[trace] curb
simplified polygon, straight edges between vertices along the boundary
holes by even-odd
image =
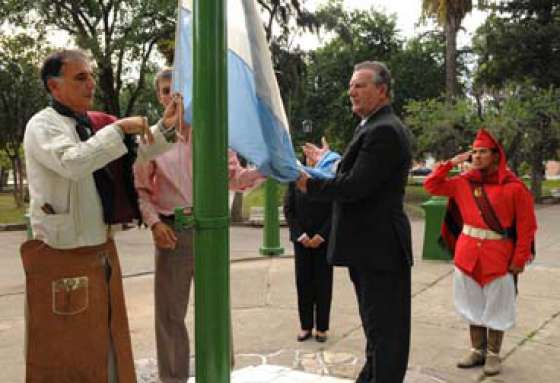
[[[27,227],[25,223],[19,223],[15,224],[11,223],[13,224],[0,224],[0,232],[5,231],[24,231],[28,228]]]

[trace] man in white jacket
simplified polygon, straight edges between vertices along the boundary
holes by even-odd
[[[22,245],[22,256],[26,274],[28,311],[26,359],[27,363],[27,381],[136,382],[118,258],[111,237],[111,212],[117,202],[112,200],[112,192],[106,185],[122,182],[114,178],[107,165],[127,153],[131,149],[123,142],[126,135],[139,135],[141,142],[137,149],[138,161],[147,160],[169,148],[169,143],[175,135],[174,126],[181,111],[180,97],[173,100],[156,126],[148,127],[146,118],[137,116],[120,119],[94,133],[86,112],[91,107],[95,89],[95,82],[89,59],[83,52],[75,50],[56,51],[46,59],[41,70],[42,79],[51,99],[51,104],[33,116],[27,124],[24,141],[30,196],[30,219],[35,240]]]

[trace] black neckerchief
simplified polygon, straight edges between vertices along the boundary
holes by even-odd
[[[104,222],[108,224],[112,223],[112,213],[114,209],[114,200],[113,195],[114,181],[111,173],[107,165],[93,172],[94,179],[97,191],[102,203]],[[91,122],[86,114],[80,114],[76,113],[66,106],[62,104],[53,98],[50,103],[51,107],[61,115],[72,118],[76,121],[76,130],[81,141],[86,141],[95,134],[92,128]]]

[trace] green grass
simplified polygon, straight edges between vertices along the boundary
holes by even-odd
[[[416,218],[420,219],[424,218],[424,211],[421,206],[421,204],[430,199],[430,195],[425,190],[422,185],[413,185],[409,184],[406,188],[404,203],[405,201],[405,210],[410,218]]]
[[[15,223],[24,223],[24,215],[27,210],[27,206],[21,208],[17,208],[12,194],[8,193],[0,193],[0,224]]]
[[[543,190],[542,192],[543,196],[550,196],[551,194],[551,190],[554,189],[560,189],[560,180],[547,180],[543,182]],[[530,185],[527,186],[530,187]]]
[[[423,218],[423,211],[420,205],[430,198],[429,194],[425,191],[421,185],[409,185],[407,187],[405,199],[405,206],[407,213],[414,217]],[[244,196],[243,213],[243,218],[248,218],[251,207],[264,206],[264,184],[248,193]],[[283,202],[283,198],[287,185],[280,184],[278,188],[278,206],[282,206]]]
[[[252,207],[264,207],[264,193],[265,183],[254,189],[245,195],[243,201],[243,216],[246,220],[249,216],[251,206]],[[277,205],[282,207],[284,195],[287,188],[287,184],[278,184]]]
[[[430,197],[429,193],[424,189],[422,185],[408,185],[406,188],[405,201],[406,203],[418,205],[428,200]]]

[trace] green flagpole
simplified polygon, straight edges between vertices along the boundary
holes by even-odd
[[[196,229],[194,242],[195,256],[195,335],[196,357],[196,383],[230,383],[231,342],[230,337],[229,254],[228,180],[227,163],[227,49],[226,4],[225,0],[194,0],[193,29],[193,87],[194,211]]]

